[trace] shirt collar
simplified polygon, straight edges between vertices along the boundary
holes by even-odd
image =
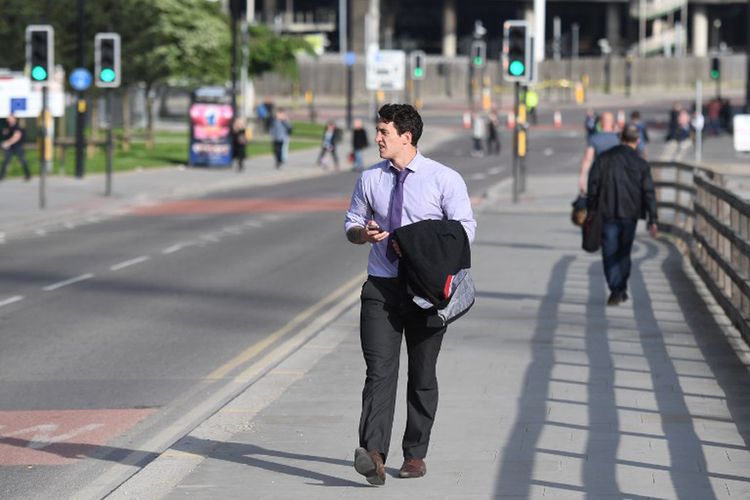
[[[416,173],[420,166],[422,162],[423,156],[419,150],[417,150],[416,155],[409,164],[407,164],[405,168],[410,170],[414,173]],[[391,160],[388,160],[386,164],[386,170],[392,170],[390,169],[398,170],[392,162]]]

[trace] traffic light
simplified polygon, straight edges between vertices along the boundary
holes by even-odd
[[[120,36],[116,33],[98,33],[95,37],[95,69],[94,82],[97,87],[106,88],[112,88],[119,87],[121,78],[120,69]]]
[[[477,40],[472,43],[471,50],[471,61],[473,66],[477,68],[483,68],[486,64],[486,43],[481,40]]]
[[[414,51],[410,53],[410,64],[412,71],[412,80],[419,80],[424,79],[425,75],[425,61],[426,57],[424,51],[418,50],[420,51]]]
[[[503,44],[503,76],[506,81],[521,82],[528,82],[530,78],[531,48],[528,26],[527,21],[505,21],[503,31],[504,35]]]
[[[26,27],[26,60],[30,76],[32,82],[45,83],[51,79],[52,72],[54,65],[54,31],[51,25],[31,25]]]
[[[710,75],[711,79],[716,80],[720,79],[720,58],[717,56],[712,56],[711,61],[711,66]]]

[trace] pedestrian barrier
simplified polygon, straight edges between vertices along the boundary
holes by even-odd
[[[678,248],[689,255],[692,266],[745,340],[750,344],[750,204],[725,188],[725,177],[708,169],[683,163],[667,162],[652,162],[660,230],[673,234],[678,240]]]

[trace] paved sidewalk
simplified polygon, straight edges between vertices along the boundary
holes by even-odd
[[[599,256],[582,253],[578,231],[569,224],[569,194],[560,194],[559,185],[575,185],[575,177],[529,178],[529,192],[519,206],[509,202],[507,184],[482,209],[473,261],[478,294],[477,306],[447,332],[439,364],[441,403],[427,459],[428,476],[407,481],[394,477],[401,462],[399,439],[404,426],[404,361],[385,487],[370,487],[352,468],[364,371],[358,338],[358,304],[352,299],[352,307],[286,360],[119,488],[110,498],[404,499],[563,498],[661,498],[698,499],[750,497],[750,350],[730,327],[684,267],[681,256],[665,240],[648,240],[641,226],[635,249],[630,302],[608,309]]]

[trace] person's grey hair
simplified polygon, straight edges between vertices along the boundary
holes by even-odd
[[[620,137],[621,142],[631,144],[636,143],[640,138],[640,130],[635,124],[629,123],[626,124],[621,132]]]

